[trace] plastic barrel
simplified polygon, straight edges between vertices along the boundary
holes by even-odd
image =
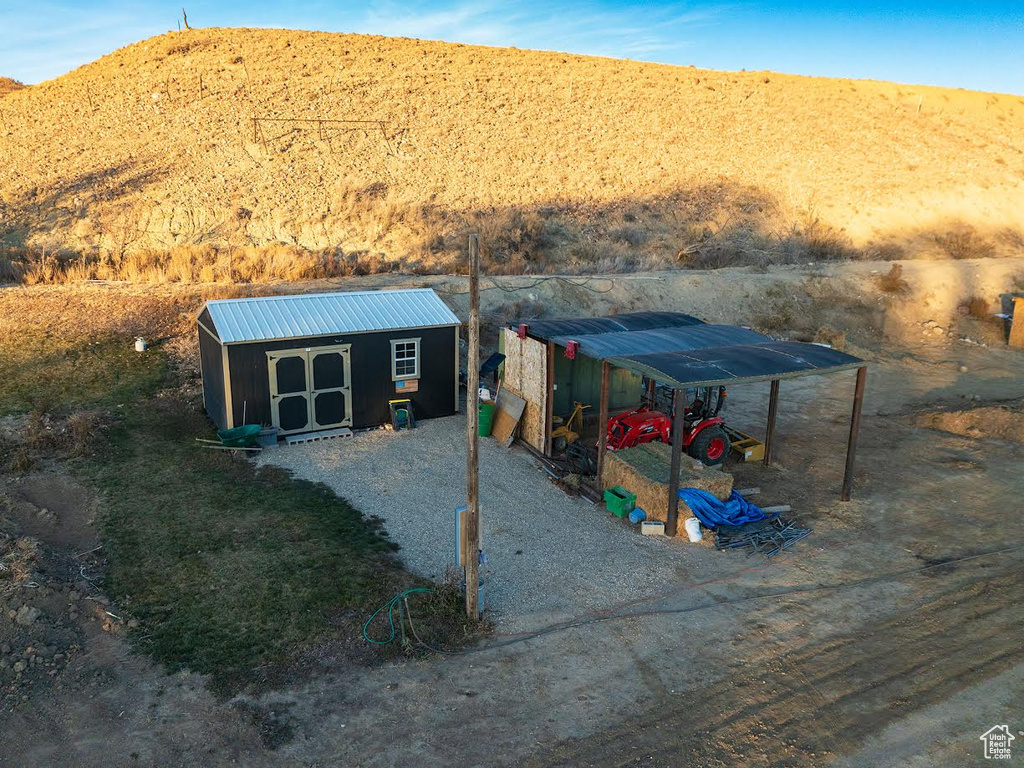
[[[478,407],[478,435],[483,437],[490,436],[492,430],[494,407],[494,403],[490,402],[481,402]]]

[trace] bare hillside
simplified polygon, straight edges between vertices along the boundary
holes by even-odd
[[[0,77],[0,97],[6,96],[8,94],[24,88],[24,84],[11,78],[4,77]]]
[[[4,97],[0,127],[0,222],[8,247],[36,246],[120,259],[133,252],[202,247],[279,247],[361,254],[426,270],[449,268],[467,226],[481,231],[494,267],[516,272],[553,264],[564,270],[639,268],[675,263],[733,263],[737,255],[772,261],[812,260],[853,254],[972,257],[1018,252],[1024,196],[1024,98],[876,82],[793,77],[763,72],[732,73],[562,54],[366,36],[274,30],[207,29],[171,33],[129,46],[59,78]]]

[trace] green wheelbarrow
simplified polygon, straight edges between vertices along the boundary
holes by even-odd
[[[257,451],[262,449],[257,444],[257,438],[262,430],[262,426],[257,424],[250,424],[230,429],[218,430],[217,434],[220,441],[197,439],[198,442],[203,443],[203,447],[225,450],[250,450]]]

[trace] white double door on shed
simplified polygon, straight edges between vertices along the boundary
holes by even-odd
[[[352,425],[350,344],[336,346],[273,351],[267,353],[270,383],[272,422],[281,434],[286,434]]]

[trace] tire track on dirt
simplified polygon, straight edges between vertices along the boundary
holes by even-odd
[[[1019,630],[1024,621],[1024,571],[1019,560],[1001,570],[979,567],[952,572],[940,594],[924,591],[936,583],[917,581],[920,598],[914,607],[886,620],[870,623],[846,634],[799,647],[773,658],[771,648],[754,646],[748,655],[732,667],[729,678],[682,695],[667,697],[643,713],[592,737],[569,740],[534,756],[528,765],[620,766],[635,765],[819,765],[831,757],[855,751],[868,736],[915,711],[945,699],[968,686],[998,674],[1024,661],[1024,641]]]

